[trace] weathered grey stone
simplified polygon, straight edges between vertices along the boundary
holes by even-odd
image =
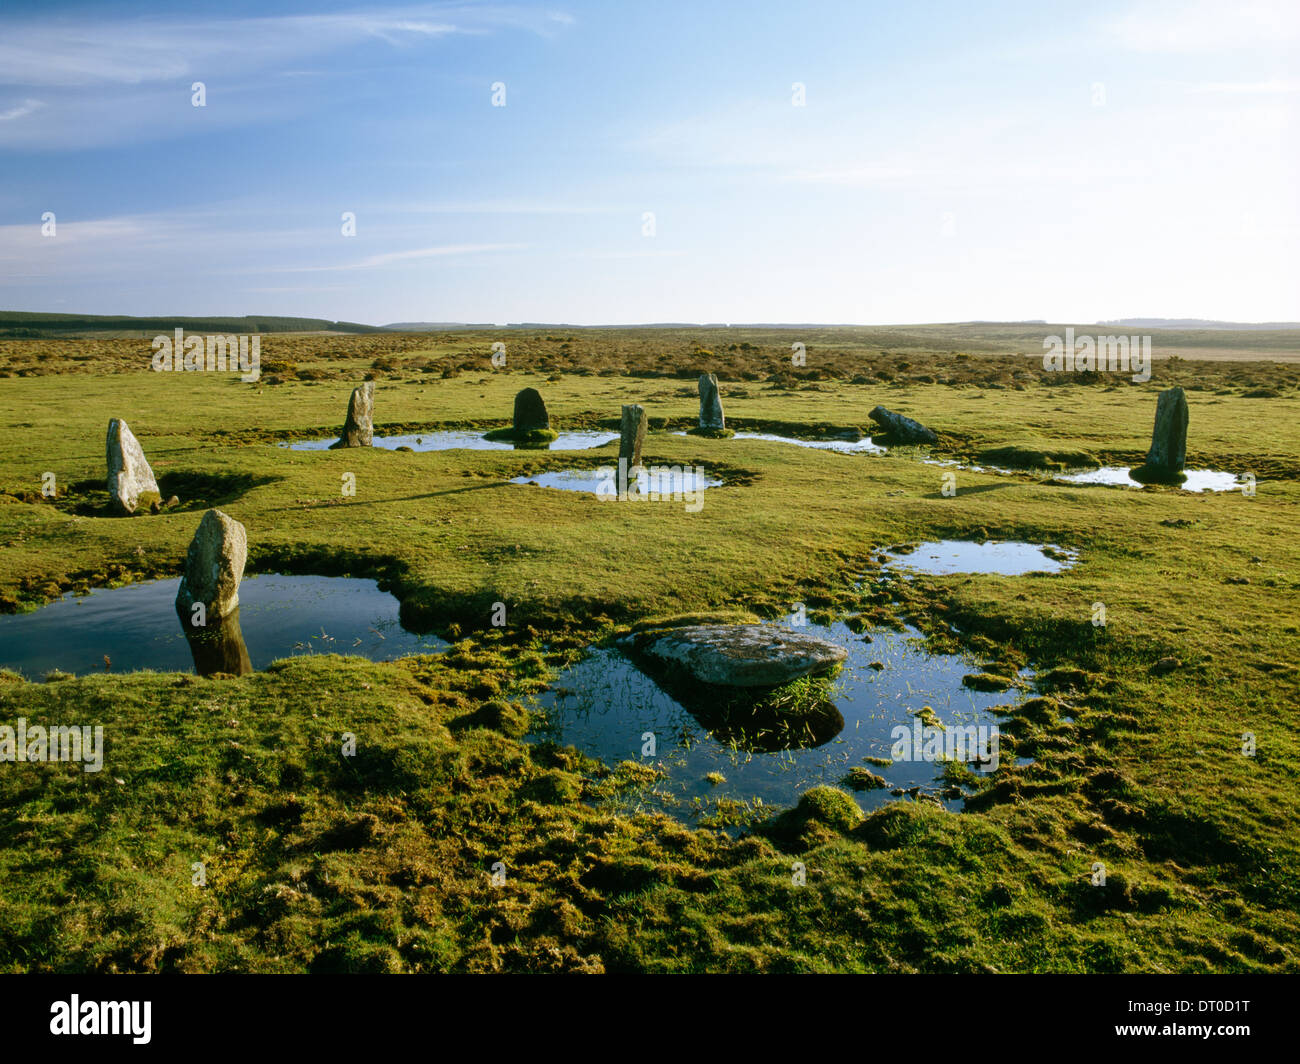
[[[882,406],[877,406],[870,412],[869,417],[884,429],[884,434],[901,443],[935,443],[938,439],[937,435],[931,430],[918,422],[905,416],[891,412]]]
[[[373,432],[373,411],[374,381],[367,381],[353,390],[350,397],[347,415],[339,440],[332,445],[332,449],[372,446]]]
[[[1146,460],[1147,469],[1160,472],[1179,473],[1184,469],[1187,431],[1189,419],[1186,397],[1182,388],[1177,386],[1159,393],[1152,442]]]
[[[526,388],[517,393],[514,404],[513,419],[513,428],[516,433],[528,432],[538,430],[546,430],[550,428],[548,411],[540,393],[535,388]]]
[[[244,526],[219,510],[211,509],[206,512],[189,547],[176,601],[177,609],[183,612],[187,624],[194,602],[204,603],[206,619],[209,624],[226,616],[239,605],[238,590],[247,557],[247,540]]]
[[[700,397],[699,428],[703,430],[725,430],[725,421],[716,374],[704,373],[699,377],[698,388]]]
[[[622,406],[621,413],[619,458],[626,461],[624,468],[631,470],[641,465],[641,454],[647,428],[648,418],[642,406],[635,404]]]
[[[138,510],[150,508],[153,503],[161,501],[161,495],[151,468],[138,441],[124,420],[115,418],[109,421],[106,446],[108,492],[113,503],[122,513],[133,514]]]
[[[618,641],[620,646],[641,653],[663,665],[679,667],[700,682],[723,686],[748,687],[771,687],[805,676],[827,671],[848,657],[845,649],[831,642],[776,626],[752,624],[719,624],[657,629],[634,633]]]

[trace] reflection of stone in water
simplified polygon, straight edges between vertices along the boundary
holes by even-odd
[[[777,689],[746,689],[705,684],[642,656],[636,666],[693,716],[716,741],[749,753],[766,753],[819,747],[833,740],[845,727],[845,720],[835,705],[827,700],[819,700],[795,711],[773,699]]]
[[[824,745],[836,737],[845,727],[845,720],[835,705],[829,701],[822,701],[796,714],[782,713],[760,704],[747,708],[734,705],[720,707],[715,700],[705,701],[697,698],[689,702],[677,699],[717,741],[750,753],[772,753],[785,750],[810,749]]]
[[[196,671],[199,675],[207,676],[219,673],[243,675],[253,671],[252,665],[239,623],[239,607],[236,608],[220,620],[202,627],[190,625],[188,612],[178,609],[178,615],[193,657]]]

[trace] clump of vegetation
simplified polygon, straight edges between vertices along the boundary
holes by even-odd
[[[847,832],[858,826],[864,818],[864,814],[850,795],[834,787],[818,785],[802,793],[795,812],[804,819],[816,821],[838,831]]]

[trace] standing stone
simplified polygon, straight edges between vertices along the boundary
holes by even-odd
[[[226,616],[239,605],[238,590],[246,562],[247,546],[245,527],[219,510],[211,509],[206,512],[189,547],[176,601],[177,610],[183,614],[183,623],[189,623],[194,602],[204,603],[207,624],[211,624]]]
[[[1152,442],[1146,461],[1146,468],[1153,473],[1175,474],[1183,472],[1185,462],[1186,438],[1189,419],[1187,402],[1183,389],[1177,386],[1159,393]]]
[[[374,381],[366,381],[351,393],[346,420],[338,441],[331,445],[332,449],[354,447],[363,447],[372,446],[373,430],[373,409]]]
[[[938,438],[933,431],[911,418],[892,412],[881,406],[876,406],[868,416],[883,429],[886,436],[900,443],[936,443]]]
[[[124,420],[114,418],[109,421],[106,445],[108,491],[112,501],[119,510],[127,514],[133,514],[140,508],[148,509],[153,503],[161,501],[161,495],[153,473],[140,445]]]
[[[702,373],[699,379],[698,388],[700,397],[699,428],[703,430],[725,430],[725,420],[716,376],[711,373]]]
[[[549,417],[543,398],[535,388],[526,388],[517,393],[514,404],[513,421],[513,429],[516,434],[539,430],[550,430]]]
[[[630,470],[641,466],[641,455],[648,419],[642,405],[622,405],[621,417],[619,459],[621,463],[626,460],[625,468]]]

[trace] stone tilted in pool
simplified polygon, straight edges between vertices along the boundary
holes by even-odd
[[[188,550],[176,600],[176,609],[196,627],[202,627],[227,615],[239,606],[239,588],[247,558],[247,538],[244,526],[219,510],[211,509],[205,513]]]
[[[642,654],[664,665],[679,665],[700,682],[721,686],[744,687],[773,687],[801,677],[824,672],[840,664],[847,656],[845,649],[829,641],[768,625],[749,624],[745,625],[699,625],[637,632],[618,640],[619,647]]]
[[[886,437],[900,443],[937,443],[937,436],[932,430],[914,420],[903,415],[892,412],[882,406],[877,406],[869,412],[870,419],[881,426]]]

